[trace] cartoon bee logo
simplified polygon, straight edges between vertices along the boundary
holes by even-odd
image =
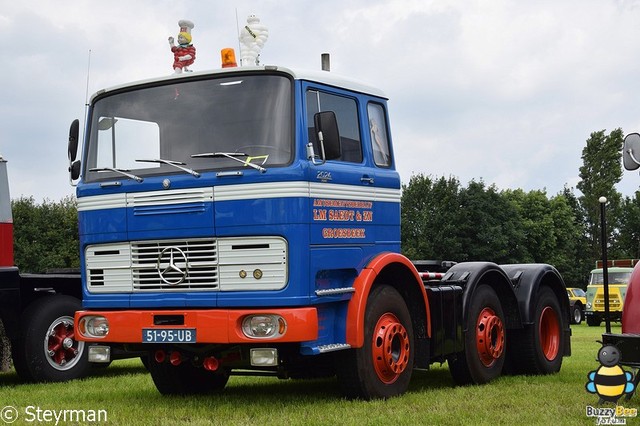
[[[597,370],[588,373],[588,381],[586,385],[586,390],[590,393],[595,393],[600,397],[599,402],[601,404],[606,401],[616,403],[621,396],[625,394],[630,397],[634,390],[635,386],[631,373],[624,371],[618,364],[620,360],[620,352],[615,346],[604,346],[599,351],[597,358],[601,365]]]

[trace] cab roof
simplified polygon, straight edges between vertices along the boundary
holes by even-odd
[[[219,76],[250,73],[263,73],[278,72],[286,74],[297,80],[303,80],[322,84],[349,90],[385,99],[388,99],[385,93],[376,87],[326,71],[322,71],[304,70],[300,69],[296,70],[284,67],[269,65],[255,67],[237,67],[193,72],[178,74],[174,74],[136,81],[111,87],[100,90],[91,97],[91,104],[99,96],[109,93],[137,87],[176,80],[185,80],[198,79],[209,76]]]
[[[607,268],[609,273],[614,272],[629,272],[633,271],[634,267],[609,267]],[[603,269],[602,268],[599,268],[591,270],[591,273],[603,273]]]

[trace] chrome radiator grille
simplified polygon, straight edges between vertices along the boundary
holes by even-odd
[[[85,253],[87,288],[91,293],[169,292],[276,290],[283,288],[287,284],[288,276],[287,261],[288,257],[286,240],[280,237],[264,237],[182,239],[139,241],[87,246]]]
[[[214,239],[185,241],[177,240],[144,242],[135,242],[131,244],[132,276],[134,290],[176,290],[183,291],[187,289],[202,290],[213,290],[218,288],[218,272],[217,245]],[[171,269],[172,262],[180,271]],[[159,270],[163,272],[164,281],[160,275]]]

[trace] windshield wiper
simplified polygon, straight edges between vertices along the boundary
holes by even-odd
[[[114,168],[106,167],[102,167],[104,168],[92,168],[88,170],[91,172],[108,172],[106,171],[114,172],[135,180],[140,183],[144,180],[144,179],[140,177],[130,173],[129,174],[129,170]]]
[[[260,171],[262,173],[264,173],[268,170],[265,168],[250,162],[250,161],[240,159],[239,157],[248,157],[248,155],[244,153],[233,153],[218,152],[214,153],[204,153],[191,155],[192,158],[201,158],[205,157],[210,158],[219,158],[221,157],[228,158],[241,163],[246,166],[248,166]]]
[[[136,162],[158,163],[167,165],[172,166],[190,174],[198,179],[201,174],[196,171],[186,167],[182,167],[186,165],[186,164],[182,162],[172,160],[158,159],[137,159]]]

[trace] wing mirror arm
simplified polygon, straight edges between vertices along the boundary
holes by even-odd
[[[317,156],[314,151],[313,145],[310,141],[307,145],[307,158],[315,165],[323,165],[326,161],[324,146],[324,139],[322,131],[318,131],[318,139],[321,152],[320,161],[317,161]]]
[[[640,161],[637,160],[633,153],[633,149],[629,148],[626,152],[627,152],[633,162],[639,166],[640,166]]]

